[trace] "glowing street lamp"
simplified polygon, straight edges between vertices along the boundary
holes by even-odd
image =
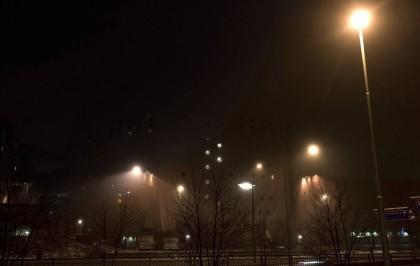
[[[177,188],[177,192],[181,194],[183,193],[185,189],[183,185],[178,185]]]
[[[377,160],[376,143],[374,131],[372,110],[371,106],[370,93],[367,68],[363,35],[363,31],[369,24],[371,17],[367,10],[361,9],[354,11],[350,18],[350,24],[352,28],[358,31],[360,46],[364,81],[366,102],[367,106],[369,123],[371,152],[373,160],[375,175],[376,196],[378,205],[381,234],[382,249],[384,264],[386,266],[391,266],[390,260],[388,240],[386,236],[385,227],[383,204],[383,198],[381,190],[381,186]]]
[[[82,226],[83,224],[83,219],[79,218],[77,221],[77,225]]]
[[[260,162],[256,164],[256,169],[258,170],[262,170],[263,168],[263,164]]]
[[[350,23],[351,27],[357,30],[361,30],[367,27],[370,21],[370,14],[367,10],[361,9],[360,9],[353,12],[350,19]]]
[[[303,236],[300,234],[298,234],[297,237],[298,246],[301,248],[303,247]]]
[[[190,234],[186,234],[185,237],[185,253],[187,253],[188,247],[189,242],[191,238],[191,235]]]
[[[252,239],[253,253],[253,258],[255,263],[256,261],[256,250],[255,231],[255,207],[254,190],[255,184],[247,181],[238,184],[239,188],[245,191],[247,191],[251,190],[251,199],[252,207],[251,205],[252,219]]]
[[[251,184],[253,183],[247,182],[241,182],[243,183],[239,183],[238,186],[243,190],[247,191],[252,189],[255,185]]]
[[[142,174],[142,170],[140,166],[134,166],[131,171],[131,172],[134,176],[138,176]]]
[[[315,144],[312,144],[308,146],[307,151],[308,155],[312,156],[310,157],[315,157],[319,155],[320,151],[320,150],[319,146]]]
[[[185,189],[186,188],[182,185],[178,185],[176,188],[177,193],[180,200],[182,197],[183,192],[184,194]]]

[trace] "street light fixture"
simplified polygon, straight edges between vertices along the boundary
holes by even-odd
[[[178,185],[177,188],[177,192],[181,194],[183,193],[185,189],[183,185]]]
[[[176,188],[177,193],[179,201],[180,200],[182,199],[182,194],[184,193],[185,189],[186,188],[182,185],[178,185]]]
[[[367,27],[370,21],[370,15],[368,11],[366,10],[360,9],[353,12],[350,19],[350,24],[353,29],[359,30],[363,29]]]
[[[319,155],[320,151],[320,150],[319,146],[315,144],[312,144],[308,146],[307,151],[308,155],[312,156],[310,157],[315,157]]]
[[[138,176],[142,174],[142,170],[141,167],[136,165],[136,166],[133,167],[131,171],[131,172],[134,176]]]
[[[384,215],[383,204],[383,200],[377,160],[376,143],[374,131],[372,110],[371,106],[370,93],[365,52],[363,34],[363,30],[369,25],[370,19],[370,13],[366,10],[361,9],[354,11],[350,19],[350,24],[352,28],[358,31],[360,46],[362,62],[364,80],[366,101],[368,114],[370,134],[370,142],[375,174],[375,182],[379,215],[381,235],[382,246],[384,265],[386,266],[390,266],[390,259],[388,241],[385,231]]]
[[[259,161],[256,165],[256,169],[258,170],[262,170],[263,168],[263,164],[260,162]]]
[[[253,255],[253,259],[255,263],[256,261],[256,247],[255,228],[255,206],[254,191],[255,183],[252,183],[247,181],[245,182],[239,183],[238,185],[242,190],[247,191],[251,190],[251,204],[252,226],[252,237]]]
[[[250,182],[243,182],[237,185],[243,190],[247,191],[252,189],[254,185]]]

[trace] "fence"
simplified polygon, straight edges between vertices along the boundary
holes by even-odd
[[[79,258],[65,259],[27,259],[21,260],[17,259],[9,260],[3,265],[14,266],[22,265],[27,266],[73,266],[77,265],[100,266],[192,266],[196,266],[200,265],[198,258],[189,256],[162,256],[158,257],[149,257],[122,259],[120,257],[113,262],[111,258],[105,260],[99,259]],[[261,266],[316,265],[340,265],[337,261],[337,257],[334,254],[317,257],[302,255],[294,255],[290,256],[284,255],[258,255],[255,259],[251,256],[247,255],[232,255],[220,257],[218,265],[223,266]],[[420,265],[420,253],[392,253],[392,265]],[[381,265],[382,259],[381,254],[376,254],[373,256],[370,254],[357,254],[352,257],[352,265]],[[213,258],[209,257],[202,257],[203,265],[213,265]]]

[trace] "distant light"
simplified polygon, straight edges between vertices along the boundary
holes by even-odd
[[[185,238],[187,241],[192,237],[188,234],[186,234],[185,237]]]
[[[303,238],[303,236],[301,235],[299,235],[297,236],[298,240],[302,240]]]
[[[205,154],[208,155],[212,154],[211,153],[211,151],[209,150],[205,150]]]
[[[177,188],[177,192],[181,194],[182,193],[183,193],[185,189],[183,185],[178,185]]]
[[[370,15],[368,11],[360,9],[353,12],[350,19],[350,23],[351,27],[357,30],[361,30],[367,27],[370,21]]]
[[[257,170],[261,170],[263,168],[263,164],[260,162],[256,164],[256,168]]]
[[[204,198],[207,200],[211,197],[210,196],[209,194],[206,194]]]
[[[206,164],[205,167],[206,170],[210,170],[211,168],[212,167],[208,164]]]
[[[30,232],[29,230],[25,230],[24,233],[25,236],[29,236]]]
[[[82,220],[81,218],[77,220],[77,224],[79,225],[83,225],[83,218]]]
[[[371,236],[370,232],[366,232],[365,235],[365,236],[370,237]]]
[[[378,233],[377,232],[373,232],[373,236],[376,236],[374,237],[378,236]]]
[[[310,145],[309,145],[307,149],[307,153],[311,156],[316,156],[318,155],[320,151],[319,146],[315,145],[316,144],[312,144]]]
[[[328,199],[328,195],[327,194],[323,194],[321,197],[322,202],[323,201],[326,201]]]
[[[219,156],[216,158],[217,162],[221,163],[223,160],[222,156]]]
[[[273,175],[271,175],[271,179],[274,180],[275,178],[275,176]]]
[[[325,264],[325,261],[319,260],[308,260],[310,261],[306,261],[300,262],[300,264],[307,265],[312,265],[321,264]]]
[[[237,185],[243,190],[248,191],[246,190],[250,190],[256,185],[251,184],[253,183],[247,182],[243,182]]]
[[[127,191],[127,194],[131,194],[131,191]]]
[[[131,171],[132,174],[136,176],[138,176],[142,174],[142,170],[140,166],[134,166]]]
[[[222,143],[218,142],[220,143],[217,143],[217,147],[220,148],[222,148]]]
[[[205,182],[206,185],[209,185],[210,184],[210,180],[208,179],[206,179]]]
[[[132,135],[132,131],[128,131],[128,135]]]

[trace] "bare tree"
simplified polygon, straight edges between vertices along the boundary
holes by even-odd
[[[111,208],[112,207],[110,202],[104,194],[101,202],[96,206],[95,211],[95,218],[93,221],[92,242],[95,243],[96,251],[97,255],[99,255],[102,259],[105,266],[107,253],[107,248],[110,243],[110,235],[111,217],[112,213]]]
[[[341,265],[351,265],[355,253],[355,249],[360,240],[360,233],[365,231],[368,227],[368,221],[362,213],[362,201],[357,202],[349,196],[348,191],[343,182],[336,181],[331,185],[314,193],[312,209],[309,213],[308,223],[306,224],[305,247],[311,252],[317,255],[328,254],[332,254],[336,264]]]
[[[180,232],[190,234],[190,239],[192,250],[192,255],[197,258],[197,265],[204,265],[203,256],[207,257],[207,265],[220,265],[222,256],[225,250],[239,244],[243,236],[249,229],[249,225],[248,216],[241,208],[238,200],[237,187],[231,176],[227,176],[219,169],[215,169],[221,171],[213,171],[201,172],[192,171],[190,176],[184,176],[185,182],[185,190],[183,194],[180,194],[176,203],[176,215],[178,227]]]
[[[178,231],[183,235],[189,234],[191,236],[190,240],[191,255],[198,258],[198,265],[203,266],[203,247],[204,229],[205,223],[203,222],[205,199],[205,185],[202,178],[198,178],[193,169],[190,176],[183,174],[185,185],[185,191],[179,192],[177,200],[175,203],[176,209],[174,213],[176,219]]]
[[[118,249],[120,246],[122,238],[127,228],[134,224],[136,220],[137,212],[132,204],[130,194],[131,193],[127,192],[118,200],[118,206],[116,210],[116,214],[115,218],[117,219],[112,222],[116,225],[115,231],[111,232],[111,242],[114,249],[114,253],[112,261],[112,265],[114,264],[116,257],[118,253]]]
[[[129,192],[119,194],[116,198],[109,196],[104,196],[97,209],[96,216],[96,220],[94,221],[93,236],[94,239],[98,240],[99,244],[99,251],[105,265],[109,246],[113,250],[112,265],[113,265],[117,256],[122,243],[123,237],[131,227],[138,222],[139,212],[135,207]],[[109,201],[107,197],[111,197]]]

